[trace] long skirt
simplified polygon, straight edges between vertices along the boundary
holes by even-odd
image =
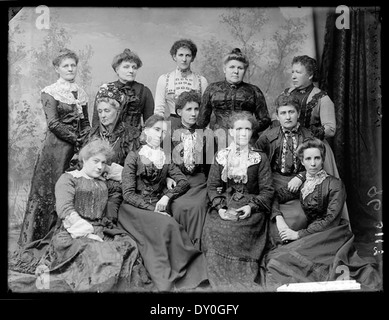
[[[255,291],[259,289],[257,285],[254,281],[258,273],[258,267],[263,255],[266,243],[267,235],[267,215],[260,212],[252,213],[250,217],[246,219],[235,221],[225,220],[221,219],[216,209],[211,208],[206,217],[203,234],[203,249],[207,259],[207,263],[209,280],[213,289],[219,291]]]
[[[194,247],[190,238],[184,229],[173,217],[164,215],[151,211],[138,208],[123,202],[119,209],[118,222],[118,226],[124,229],[135,239],[147,270],[156,287],[161,291],[180,290],[194,289],[207,279],[205,256],[199,250]]]
[[[201,249],[201,240],[203,227],[209,204],[209,201],[207,191],[207,184],[205,175],[202,172],[193,176],[187,174],[187,178],[190,184],[190,189],[184,194],[173,201],[171,207],[172,216],[183,226],[196,248]]]
[[[367,258],[363,259],[358,255],[353,245],[354,236],[349,229],[347,222],[324,231],[315,233],[276,248],[267,253],[261,263],[260,276],[257,281],[265,291],[276,291],[278,287],[290,283],[314,282],[318,281],[349,280],[355,280],[360,283],[362,290],[377,290],[380,285],[380,280],[377,263]]]

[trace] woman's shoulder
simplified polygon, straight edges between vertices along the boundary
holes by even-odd
[[[331,189],[342,189],[344,188],[344,184],[342,180],[341,179],[330,174],[328,174],[327,179],[329,185]]]

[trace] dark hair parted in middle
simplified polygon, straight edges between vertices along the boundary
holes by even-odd
[[[223,60],[223,64],[226,65],[229,61],[234,60],[242,62],[244,65],[245,70],[247,69],[249,65],[249,61],[247,57],[243,54],[239,48],[236,48],[234,49],[226,55],[224,56]]]
[[[299,63],[305,67],[309,75],[313,75],[312,80],[313,82],[317,82],[318,80],[318,69],[316,60],[306,55],[301,55],[303,56],[295,56],[293,59],[291,64],[293,65]]]
[[[315,148],[319,149],[322,159],[323,163],[324,162],[326,154],[326,149],[324,144],[320,139],[316,138],[306,138],[308,139],[304,140],[302,144],[297,148],[296,153],[301,162],[303,160],[304,152],[307,149],[311,148]]]
[[[199,104],[200,106],[201,100],[201,95],[197,92],[195,90],[191,90],[189,91],[185,91],[181,93],[177,99],[175,107],[175,111],[178,115],[177,110],[181,109],[189,102],[195,102]]]
[[[112,67],[116,73],[117,66],[118,67],[123,62],[132,62],[136,64],[138,68],[141,68],[143,64],[141,60],[137,54],[126,48],[123,52],[117,55],[113,58]]]
[[[277,97],[275,101],[276,109],[276,113],[278,113],[278,111],[279,107],[284,106],[291,106],[295,107],[296,111],[299,112],[300,112],[300,105],[299,101],[296,97],[286,93],[282,93]]]
[[[192,60],[193,62],[197,54],[197,47],[193,41],[189,39],[182,39],[175,41],[170,50],[170,54],[172,57],[177,54],[178,49],[182,48],[186,48],[190,50],[192,55]]]

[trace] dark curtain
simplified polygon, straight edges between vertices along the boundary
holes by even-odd
[[[327,15],[325,39],[320,70],[321,78],[319,84],[322,89],[328,92],[335,105],[337,125],[337,131],[331,145],[333,149],[337,163],[339,173],[346,186],[347,194],[347,202],[351,225],[357,241],[373,243],[377,250],[382,249],[382,243],[375,241],[383,238],[376,235],[381,232],[382,210],[382,112],[381,89],[381,17],[380,8],[375,7],[367,8],[360,8],[350,7],[350,22],[349,29],[337,29],[335,20],[341,15],[331,11]]]

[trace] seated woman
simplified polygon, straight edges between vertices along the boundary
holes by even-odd
[[[142,139],[146,142],[137,152],[131,151],[126,158],[122,176],[122,187],[124,200],[119,209],[118,225],[128,232],[137,242],[145,266],[157,288],[162,291],[166,291],[174,289],[193,289],[207,279],[204,255],[194,247],[188,235],[182,226],[170,215],[169,205],[174,199],[183,194],[189,189],[189,184],[185,176],[174,163],[167,163],[165,154],[160,145],[166,134],[167,124],[163,116],[155,114],[146,120]],[[175,188],[168,190],[165,183],[168,176],[176,182]]]
[[[104,171],[106,163],[113,154],[109,143],[100,139],[94,139],[81,149],[79,155],[83,163],[82,169],[63,173],[55,185],[56,209],[61,222],[60,226],[54,233],[45,253],[38,264],[36,269],[47,270],[49,283],[44,284],[49,291],[91,291],[95,292],[108,291],[136,291],[140,289],[152,289],[153,285],[144,268],[135,241],[123,231],[118,229],[114,232],[115,226],[104,216],[106,205],[109,200],[106,182],[101,176]]]
[[[374,289],[380,281],[374,265],[360,258],[353,247],[354,236],[348,228],[348,223],[341,219],[341,213],[346,197],[345,187],[341,180],[327,173],[323,168],[326,150],[325,145],[322,141],[316,138],[309,138],[298,147],[297,154],[307,171],[306,180],[301,188],[300,201],[307,219],[307,227],[296,231],[286,227],[280,231],[280,237],[286,244],[276,247],[266,254],[261,265],[261,275],[258,281],[263,288],[268,291],[274,291],[280,286],[287,283],[322,281],[334,280],[346,276],[360,282],[363,289]],[[347,270],[346,275],[342,273]]]
[[[211,207],[206,217],[203,233],[203,248],[207,261],[209,279],[213,288],[217,290],[257,290],[254,280],[257,276],[259,264],[262,258],[267,238],[267,225],[274,193],[270,165],[266,155],[252,148],[249,144],[256,121],[253,115],[249,112],[241,111],[231,115],[229,126],[229,132],[233,139],[230,146],[217,152],[209,173],[208,182],[208,193],[211,203]]]
[[[199,107],[201,100],[201,95],[195,91],[191,90],[180,94],[177,100],[175,108],[176,112],[180,119],[180,124],[172,127],[172,160],[186,176],[190,185],[190,189],[183,195],[174,200],[171,205],[171,211],[173,216],[186,230],[190,238],[197,248],[201,249],[201,237],[206,214],[208,209],[209,201],[207,193],[207,176],[209,169],[209,165],[206,160],[206,141],[202,130],[198,127],[196,123],[199,111]]]

